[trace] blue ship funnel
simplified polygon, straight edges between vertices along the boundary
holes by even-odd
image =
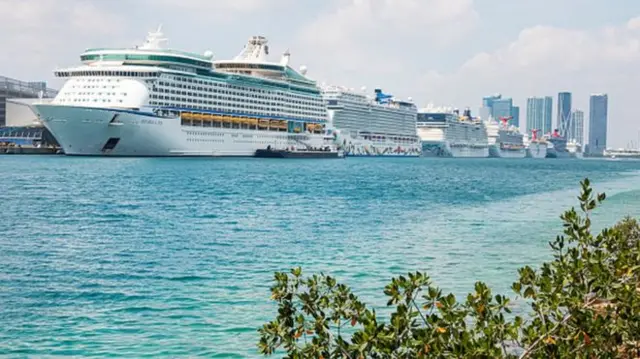
[[[376,95],[376,102],[381,103],[388,103],[389,101],[393,96],[389,94],[384,94],[381,89],[375,89],[374,91]]]

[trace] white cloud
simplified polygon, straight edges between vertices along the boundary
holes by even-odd
[[[155,6],[163,6],[171,8],[175,10],[187,10],[191,11],[195,10],[204,11],[203,15],[217,17],[234,12],[252,12],[262,10],[268,7],[278,7],[290,2],[290,0],[147,0]],[[223,14],[217,13],[217,11],[223,12]],[[209,11],[215,11],[213,13]]]
[[[640,74],[637,70],[640,55],[640,18],[636,18],[623,25],[590,31],[543,26],[537,26],[522,30],[515,41],[492,52],[479,53],[469,59],[456,72],[445,74],[431,71],[426,73],[420,86],[424,88],[424,99],[461,106],[467,105],[478,108],[482,96],[496,92],[512,97],[524,108],[526,97],[536,95],[551,95],[555,97],[557,92],[566,90],[574,93],[574,105],[588,112],[588,97],[591,92],[607,92],[610,97],[610,141],[623,145],[627,142],[624,131],[638,127],[635,117],[635,94],[640,93]],[[526,111],[521,109],[521,123],[526,115]]]
[[[4,34],[0,39],[0,46],[3,50],[3,54],[0,58],[0,68],[8,70],[4,75],[30,80],[49,78],[54,66],[73,63],[79,54],[88,44],[95,45],[97,40],[107,44],[113,43],[126,34],[126,27],[122,18],[92,2],[72,0],[43,1],[33,0],[0,0],[0,12],[2,16],[0,23],[0,33]]]
[[[411,63],[425,61],[425,48],[434,47],[443,47],[458,40],[477,24],[478,17],[473,8],[473,0],[347,0],[339,2],[334,11],[321,15],[302,30],[296,48],[301,49],[313,72],[323,72],[318,76],[323,76],[329,81],[339,79],[343,81],[356,81],[356,71],[367,77],[374,74],[378,76],[406,73],[406,66]]]

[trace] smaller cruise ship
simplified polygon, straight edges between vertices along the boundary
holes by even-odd
[[[461,117],[459,110],[445,107],[435,107],[431,105],[418,111],[417,132],[422,142],[423,157],[464,157],[485,158],[489,156],[487,133],[484,122],[477,118],[472,116],[470,110],[466,108]]]
[[[574,158],[583,158],[583,152],[582,145],[579,143],[574,139],[573,139],[569,141],[568,140],[566,147],[569,154],[569,157]]]
[[[326,102],[328,112],[327,131],[334,136],[335,142],[344,152],[346,156],[383,156],[418,157],[421,153],[420,139],[416,134],[416,119],[417,109],[410,99],[406,101],[402,101],[388,94],[383,93],[381,89],[375,89],[373,97],[367,95],[364,86],[361,91],[357,91],[337,86],[327,86],[322,88],[322,95]]]
[[[510,118],[504,117],[498,122],[491,118],[486,121],[486,125],[490,156],[498,158],[524,158],[526,155],[526,148],[523,141],[523,135],[516,126],[509,126],[508,122]]]
[[[571,157],[569,152],[567,148],[567,140],[565,137],[561,136],[558,129],[555,129],[552,134],[545,135],[548,142],[547,158],[567,158]]]
[[[523,139],[526,149],[526,157],[531,158],[546,158],[548,146],[548,143],[544,137],[538,137],[538,130],[532,130],[532,136],[530,140],[526,135]]]

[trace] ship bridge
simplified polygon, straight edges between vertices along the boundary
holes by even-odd
[[[128,66],[138,66],[142,65],[149,66],[162,67],[181,71],[192,72],[206,71],[209,72],[213,70],[213,53],[209,50],[202,55],[189,52],[173,50],[164,48],[163,44],[167,41],[159,27],[157,31],[149,33],[143,45],[132,48],[99,48],[87,49],[81,56],[81,60],[85,65],[95,67]]]
[[[215,70],[221,72],[261,77],[269,79],[282,80],[308,86],[315,86],[316,82],[306,77],[307,68],[302,65],[299,72],[289,66],[291,54],[288,50],[283,54],[279,63],[268,61],[269,50],[268,41],[264,36],[253,36],[248,41],[240,53],[233,60],[219,60],[214,62]]]

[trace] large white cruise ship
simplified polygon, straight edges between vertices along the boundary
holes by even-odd
[[[526,155],[526,148],[523,141],[523,134],[519,131],[517,127],[508,125],[508,118],[501,118],[499,123],[490,117],[486,122],[490,156],[498,158],[524,158]]]
[[[266,61],[269,50],[266,38],[259,36],[251,37],[239,55],[233,60],[213,61],[213,55],[208,50],[204,55],[167,49],[161,45],[166,41],[159,29],[150,33],[142,46],[124,49],[88,49],[81,56],[82,66],[55,71],[56,76],[68,79],[52,103],[33,105],[40,119],[59,142],[67,155],[160,156],[253,156],[258,149],[319,148],[331,143],[324,133],[327,111],[319,87],[305,76],[306,68],[297,71],[289,66],[290,53],[286,52],[279,63]]]
[[[485,124],[477,118],[472,117],[469,109],[465,110],[461,117],[459,111],[454,109],[442,107],[438,108],[431,106],[418,111],[417,132],[422,142],[423,156],[454,157],[477,157],[484,158],[489,156],[487,135]]]
[[[420,140],[416,133],[416,120],[417,108],[412,102],[396,100],[389,95],[383,94],[380,89],[374,90],[375,98],[366,95],[364,87],[361,92],[335,86],[323,87],[323,96],[327,102],[328,114],[327,131],[333,131],[336,143],[344,152],[348,156],[420,156],[421,150]]]

